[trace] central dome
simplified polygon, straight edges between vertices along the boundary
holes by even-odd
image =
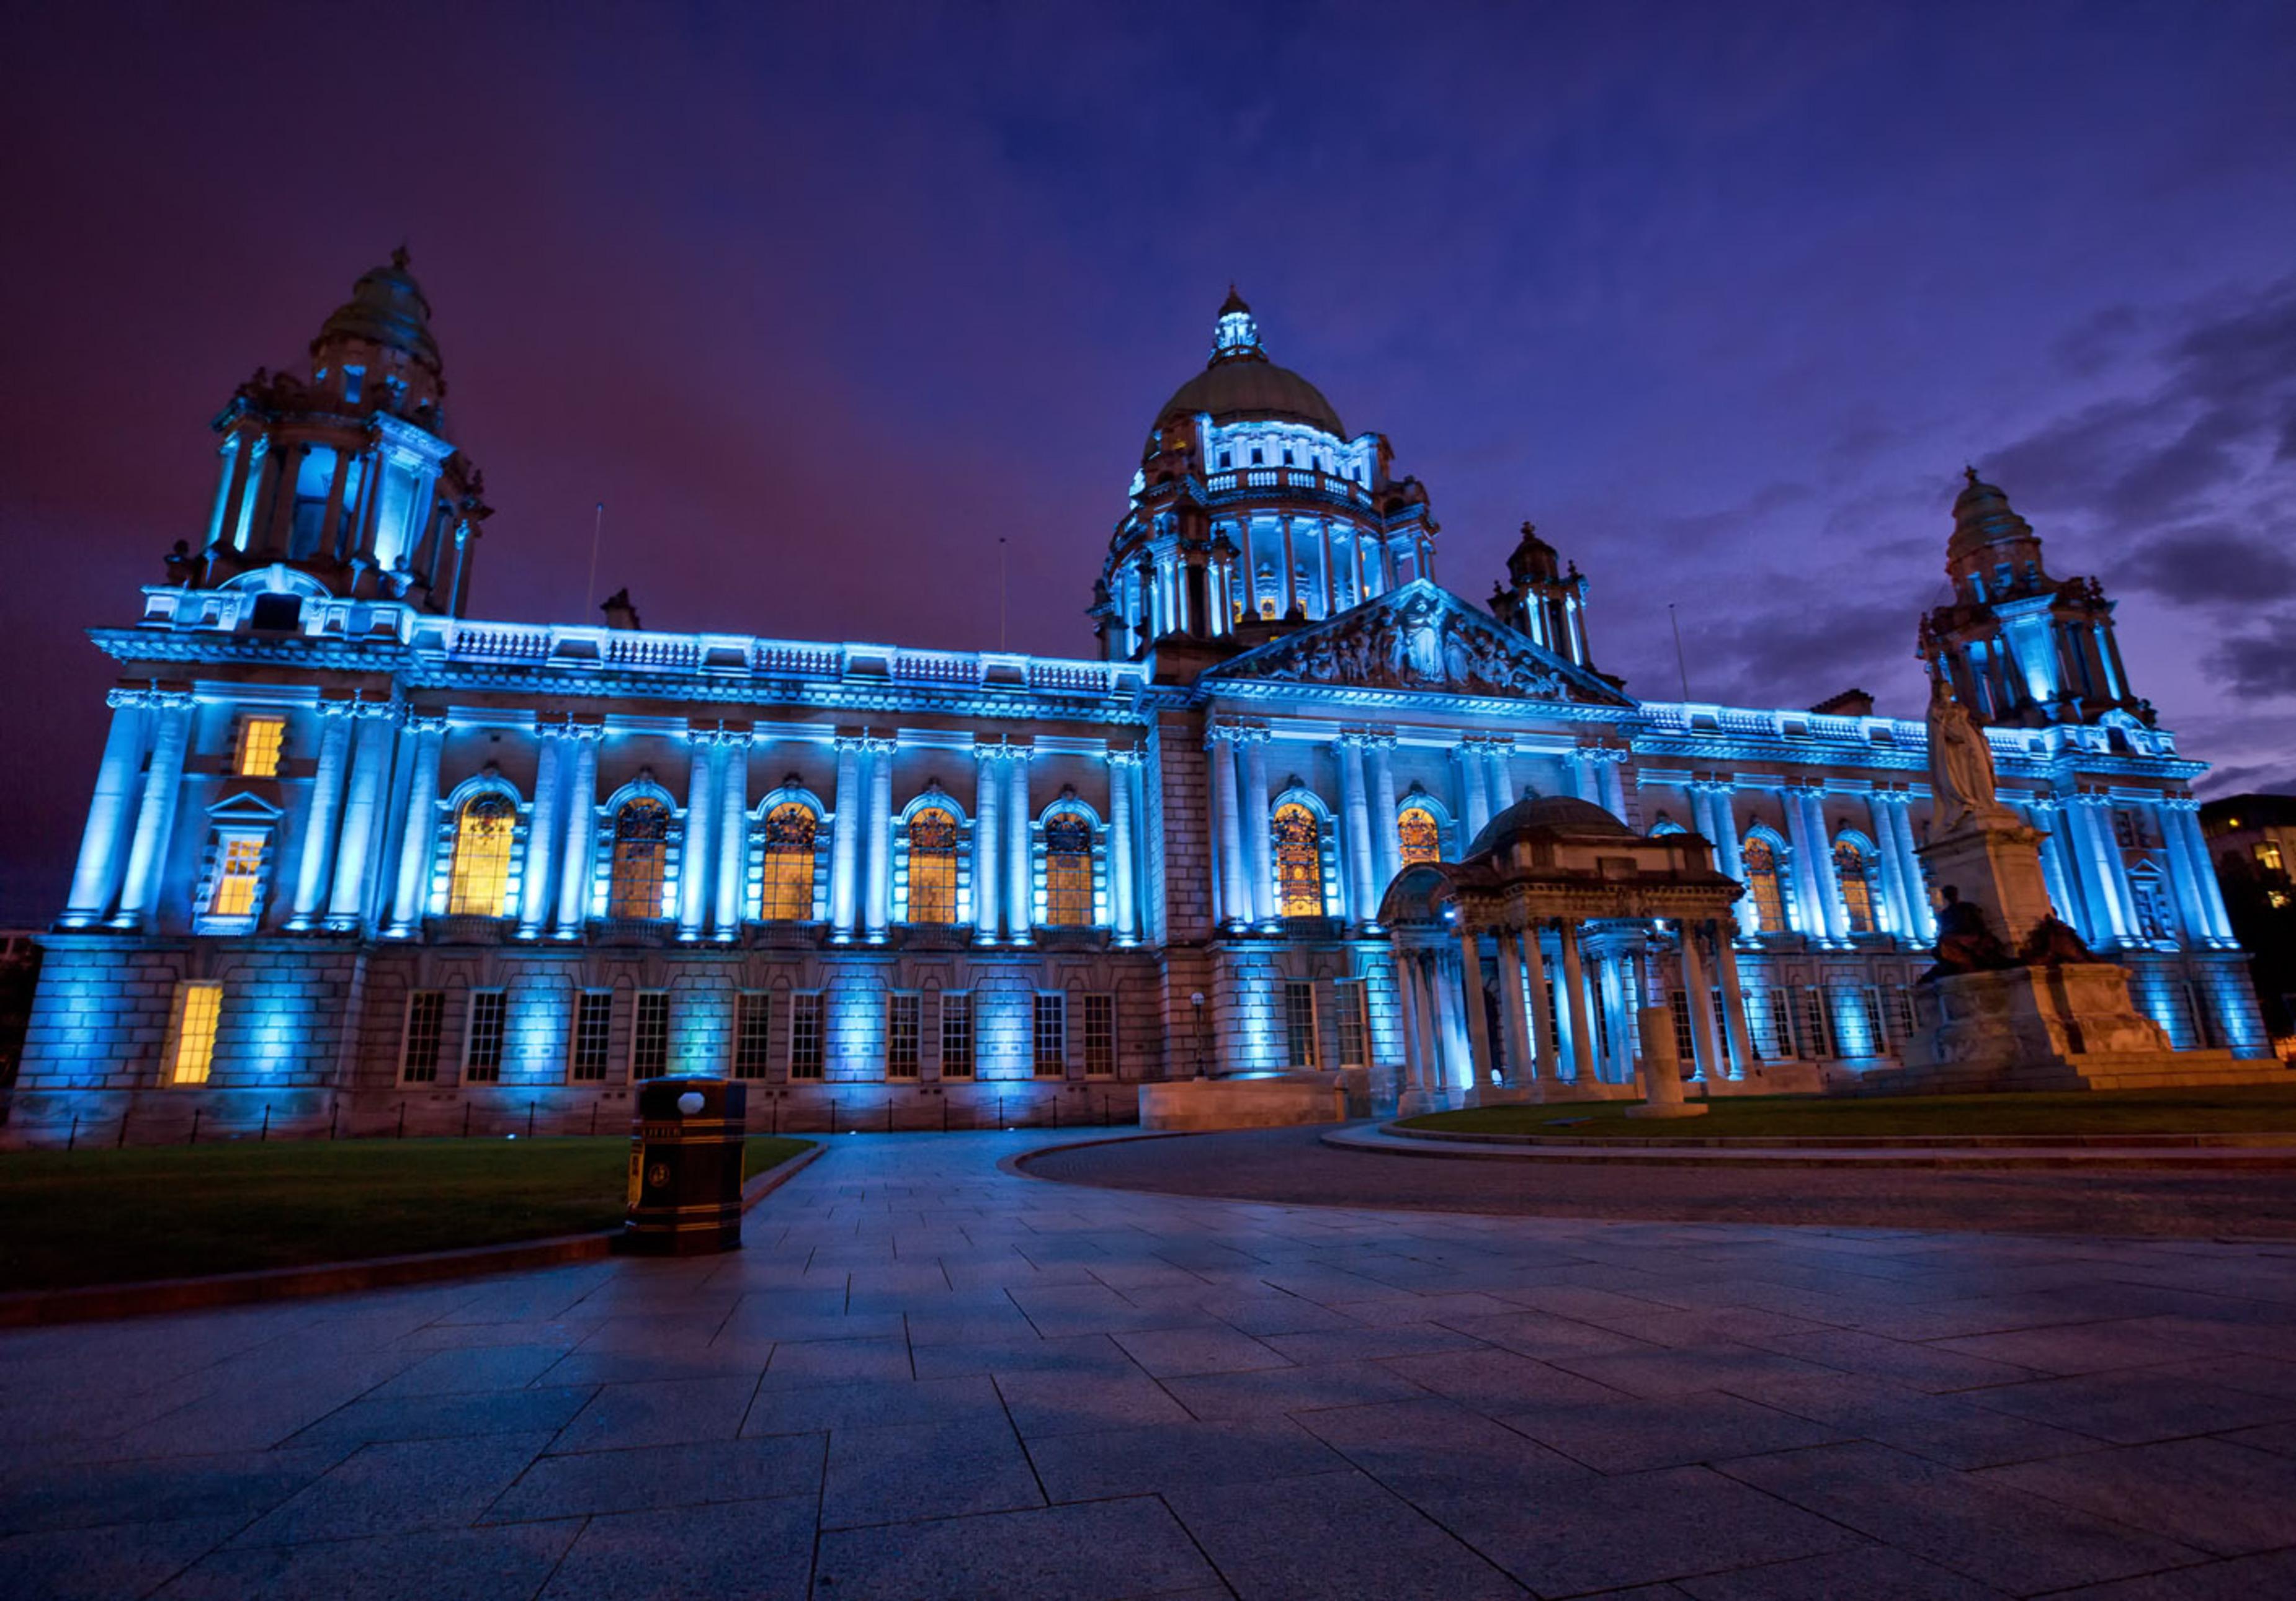
[[[1158,413],[1158,423],[1174,415],[1209,414],[1218,424],[1250,419],[1270,419],[1306,423],[1343,439],[1349,437],[1335,409],[1313,384],[1292,370],[1272,363],[1259,346],[1256,326],[1246,305],[1232,287],[1218,318],[1214,353],[1206,369],[1182,385]]]
[[[1500,812],[1478,833],[1463,855],[1463,860],[1506,847],[1517,839],[1539,831],[1554,834],[1636,837],[1633,831],[1603,807],[1584,800],[1565,796],[1524,796]]]

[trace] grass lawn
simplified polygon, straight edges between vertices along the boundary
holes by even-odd
[[[2296,1132],[2296,1084],[2084,1093],[1886,1097],[1736,1096],[1716,1098],[1707,1117],[1677,1122],[1631,1120],[1622,1115],[1626,1103],[1499,1106],[1434,1113],[1405,1120],[1405,1127],[1464,1132],[1599,1137],[1838,1137],[1889,1136]]]
[[[0,1291],[53,1288],[212,1274],[457,1248],[612,1228],[624,1214],[629,1141],[625,1137],[520,1140],[373,1140],[0,1154]],[[812,1141],[755,1137],[746,1142],[745,1170],[753,1175],[792,1156]]]

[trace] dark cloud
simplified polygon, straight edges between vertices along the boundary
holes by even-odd
[[[2222,636],[2203,659],[2204,669],[2235,696],[2248,701],[2296,694],[2296,611],[2266,617],[2253,631]]]
[[[2119,585],[2148,589],[2171,601],[2189,605],[2270,603],[2296,595],[2296,556],[2282,545],[2222,521],[2190,526],[2143,542],[2112,574]]]

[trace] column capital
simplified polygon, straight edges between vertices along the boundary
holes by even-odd
[[[1232,724],[1211,723],[1207,725],[1205,735],[1205,748],[1209,751],[1221,744],[1232,744],[1240,741],[1241,730],[1238,726]]]
[[[832,748],[838,755],[857,754],[869,748],[869,741],[865,735],[837,735],[831,741]]]
[[[442,735],[449,727],[449,719],[444,713],[431,710],[419,710],[410,708],[404,722],[409,733],[420,735]]]
[[[602,721],[570,719],[561,732],[567,737],[580,742],[601,743],[606,731]],[[443,727],[443,718],[440,722]]]
[[[871,735],[862,736],[857,742],[859,749],[873,754],[889,754],[898,748],[898,739],[891,735]],[[750,737],[746,733],[739,736],[741,743],[747,744]],[[732,743],[731,736],[724,736],[726,743]]]
[[[1107,760],[1112,768],[1134,768],[1141,766],[1144,760],[1144,752],[1137,746],[1110,748],[1106,753]]]
[[[2113,799],[2108,792],[2092,790],[2080,790],[2061,800],[2087,808],[2102,809],[2110,808],[2113,803]]]
[[[362,699],[347,703],[326,703],[324,709],[335,714],[359,719],[384,720],[397,722],[404,719],[406,710],[405,703],[395,701],[369,701]]]
[[[2178,796],[2162,797],[2159,802],[2162,809],[2169,811],[2196,815],[2201,809],[2202,803],[2195,796]]]
[[[1003,743],[986,741],[976,741],[972,749],[972,755],[983,765],[992,765],[1003,759],[1006,753],[1008,747]]]
[[[1516,742],[1513,735],[1498,734],[1485,736],[1482,742],[1492,754],[1505,757],[1512,754],[1515,751]]]

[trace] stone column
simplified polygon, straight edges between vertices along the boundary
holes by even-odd
[[[1583,747],[1564,753],[1563,761],[1570,794],[1574,798],[1601,803],[1589,772],[1591,752]]]
[[[1913,919],[1914,938],[1923,946],[1933,945],[1937,932],[1935,912],[1929,897],[1926,882],[1917,855],[1910,819],[1911,798],[1908,794],[1889,809],[1896,836],[1895,846]]]
[[[1109,754],[1110,836],[1110,887],[1114,939],[1119,946],[1136,944],[1137,912],[1135,882],[1132,782],[1142,758],[1137,749],[1111,750]]]
[[[688,787],[682,834],[678,893],[679,939],[686,940],[699,940],[705,925],[708,904],[709,848],[717,822],[714,806],[717,731],[695,728],[688,732],[691,752]],[[846,845],[848,794],[840,772],[837,844]]]
[[[1029,772],[1032,751],[1029,746],[1008,747],[1007,775],[1005,864],[1007,878],[1005,911],[1010,940],[1016,945],[1032,944],[1034,874],[1033,871],[1032,824]]]
[[[1604,751],[1600,766],[1603,806],[1622,822],[1627,820],[1628,809],[1623,781],[1623,769],[1626,754],[1625,751]]]
[[[748,782],[751,736],[745,731],[728,732],[724,740],[718,781],[718,837],[715,843],[716,866],[712,929],[720,940],[737,940],[742,927],[749,853]]]
[[[560,798],[562,733],[555,729],[538,733],[537,774],[529,817],[521,886],[518,934],[521,939],[538,938],[549,914],[560,828]],[[687,831],[689,844],[694,830],[690,819]]]
[[[1563,970],[1562,1006],[1568,1016],[1569,1046],[1568,1079],[1579,1082],[1589,1077],[1597,1041],[1587,1007],[1582,962],[1576,919],[1565,917],[1558,923],[1560,950]]]
[[[1547,981],[1542,933],[1536,919],[1521,934],[1526,981],[1526,1024],[1535,1071],[1540,1078],[1553,1080],[1561,1077],[1560,1043],[1546,1012]]]
[[[595,879],[597,759],[604,730],[599,723],[571,724],[567,730],[572,759],[571,778],[568,787],[560,862],[560,881],[554,933],[558,939],[571,940],[580,937],[590,914]]]
[[[439,771],[446,718],[437,716],[413,715],[407,718],[406,734],[413,742],[413,766],[406,797],[389,930],[393,936],[406,937],[418,932],[427,909],[436,844]]]
[[[1236,731],[1231,727],[1216,727],[1207,733],[1206,751],[1213,783],[1213,805],[1219,847],[1221,882],[1219,887],[1222,921],[1233,925],[1249,924],[1252,920],[1252,902],[1248,866],[1243,850],[1243,837],[1236,767]]]
[[[1797,930],[1824,944],[1830,937],[1817,861],[1823,846],[1813,834],[1799,785],[1787,785],[1780,792],[1792,854],[1792,874],[1794,907],[1799,915],[1793,919]]]
[[[1458,844],[1463,858],[1472,841],[1481,833],[1490,817],[1488,785],[1482,759],[1483,741],[1464,739],[1454,749],[1460,815],[1464,822],[1464,833]]]
[[[357,722],[334,877],[326,920],[331,928],[353,931],[364,925],[369,915],[376,858],[381,848],[384,807],[399,708],[387,703],[362,704]]]
[[[830,870],[830,907],[832,944],[849,943],[855,933],[859,907],[857,874],[860,841],[866,809],[859,769],[863,741],[856,737],[840,736],[832,742],[837,759]]]
[[[1478,933],[1462,927],[1458,938],[1462,973],[1461,1004],[1464,1010],[1472,1055],[1472,1084],[1481,1088],[1496,1081]]]
[[[1520,932],[1512,928],[1500,931],[1497,939],[1500,1022],[1511,1085],[1518,1088],[1537,1079],[1535,1056],[1527,1030],[1527,1017],[1523,999],[1523,973]]]
[[[1727,925],[1718,925],[1716,949],[1724,1006],[1725,1031],[1731,1061],[1730,1077],[1742,1080],[1753,1069],[1755,1058],[1751,1042],[1742,984],[1733,941],[1726,936]]]
[[[100,923],[111,907],[124,867],[122,846],[137,792],[147,705],[152,698],[151,691],[113,689],[106,698],[113,712],[66,907],[59,921],[66,928],[87,927]]]
[[[2199,801],[2185,796],[2167,802],[2163,813],[2164,827],[2182,834],[2189,860],[2194,864],[2194,880],[2204,926],[2211,941],[2222,948],[2237,944],[2204,834],[2198,821]]]
[[[1718,870],[1742,883],[1744,880],[1742,844],[1734,815],[1734,789],[1728,783],[1717,780],[1692,785],[1693,797],[1702,802],[1705,815],[1699,826],[1713,843],[1715,865]],[[1734,904],[1733,914],[1739,934],[1751,938],[1759,933],[1759,914],[1751,895],[1744,895]]]
[[[325,899],[355,712],[353,702],[333,702],[320,703],[321,735],[316,764],[297,867],[295,891],[287,927],[308,930],[317,920]]]
[[[2124,863],[2108,816],[2110,799],[2102,794],[2082,793],[2071,797],[2077,832],[2077,854],[2092,907],[2103,914],[2093,917],[2095,927],[2091,941],[2109,945],[2127,944],[2133,940],[2135,928]]]
[[[1003,747],[976,743],[973,751],[976,761],[976,802],[972,827],[972,868],[975,944],[994,945],[997,940],[1000,879],[998,859]]]
[[[150,702],[155,711],[153,750],[144,777],[115,925],[139,929],[148,926],[155,914],[165,875],[167,857],[195,709],[192,695],[177,692],[155,693]]]
[[[1402,1059],[1398,1087],[1398,1097],[1420,1088],[1422,1040],[1415,982],[1409,958],[1401,951],[1392,953],[1402,1044]]]
[[[865,938],[870,944],[882,943],[888,938],[893,874],[891,843],[891,762],[896,743],[890,738],[876,738],[866,742],[868,768],[867,858],[865,869]]]
[[[1400,870],[1400,850],[1398,826],[1398,801],[1390,758],[1397,740],[1391,733],[1369,736],[1365,741],[1369,757],[1371,800],[1374,809],[1372,835],[1375,883],[1374,896],[1381,895]]]
[[[1842,898],[1824,813],[1823,791],[1814,785],[1799,788],[1792,794],[1808,814],[1809,836],[1815,843],[1815,885],[1824,916],[1824,931],[1828,940],[1836,945],[1845,945],[1849,938],[1847,907]]]
[[[1722,1071],[1715,1036],[1712,985],[1708,974],[1702,938],[1705,924],[1684,920],[1680,924],[1684,989],[1693,1045],[1696,1079],[1709,1083],[1727,1075]]]
[[[1239,730],[1245,766],[1245,814],[1246,848],[1250,869],[1252,916],[1255,923],[1265,925],[1273,923],[1276,916],[1273,869],[1272,823],[1267,768],[1267,729],[1256,728]]]
[[[1486,748],[1486,764],[1488,786],[1488,807],[1492,816],[1496,817],[1512,804],[1515,797],[1509,766],[1514,743],[1511,738],[1502,736],[1490,739]]]
[[[1372,840],[1363,755],[1363,735],[1346,733],[1340,737],[1339,756],[1341,802],[1341,820],[1347,853],[1349,896],[1353,920],[1359,924],[1376,922],[1378,889],[1373,883]]]

